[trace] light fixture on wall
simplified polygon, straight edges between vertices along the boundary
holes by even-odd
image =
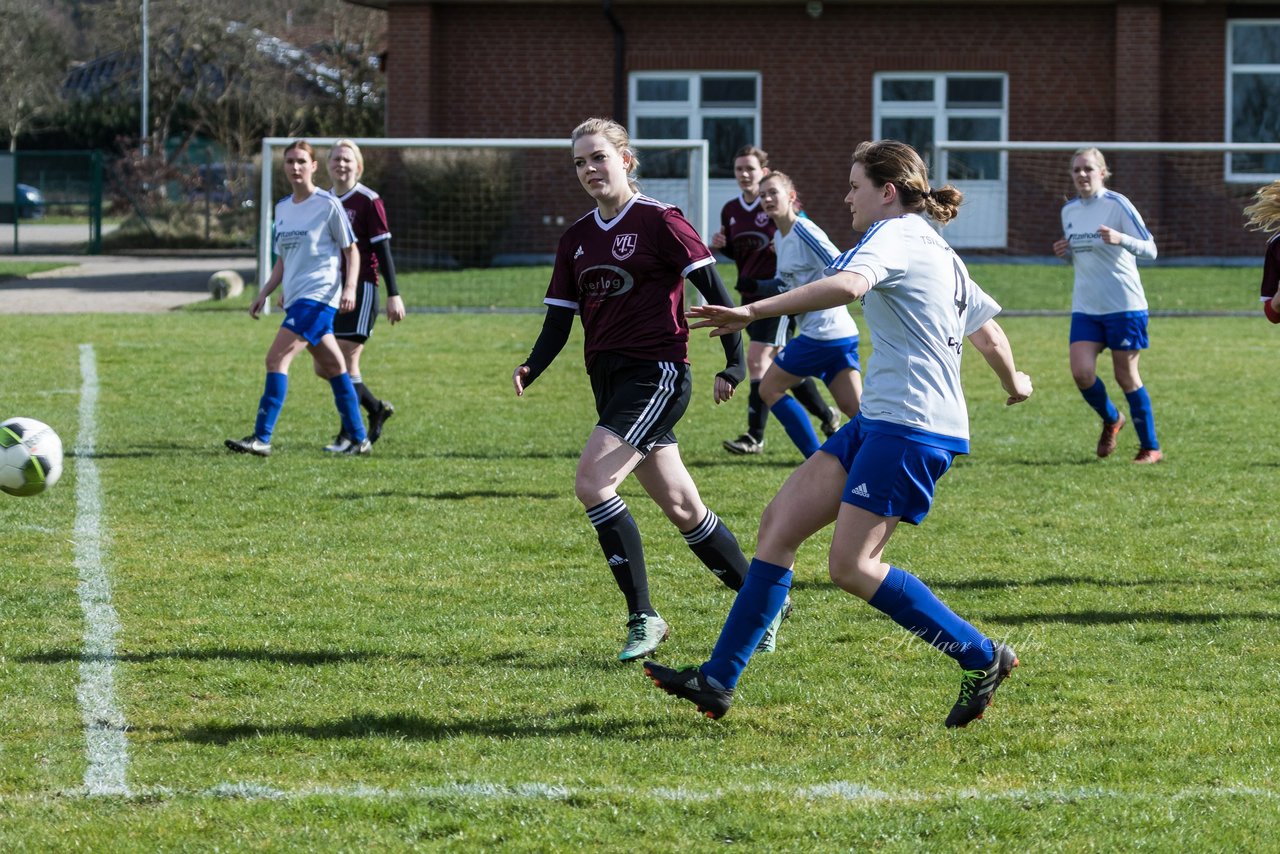
[[[806,13],[812,18],[817,19],[822,15],[824,7],[822,0],[809,0],[806,4]]]

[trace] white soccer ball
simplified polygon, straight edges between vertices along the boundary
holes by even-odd
[[[40,421],[23,417],[15,417],[0,423],[0,491],[14,496],[29,496],[37,494],[54,485],[62,474],[63,452],[61,440],[53,429]]]
[[[212,298],[217,301],[238,296],[244,291],[244,281],[238,273],[232,270],[222,270],[212,274],[208,281],[208,288]]]

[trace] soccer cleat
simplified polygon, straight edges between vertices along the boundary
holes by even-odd
[[[659,616],[636,613],[630,615],[627,624],[627,641],[618,657],[619,661],[630,661],[652,653],[670,634],[670,626]]]
[[[1161,462],[1163,458],[1162,450],[1145,448],[1140,450],[1132,462],[1138,464],[1155,464]]]
[[[785,600],[783,606],[767,629],[756,649],[756,653],[770,653],[776,651],[777,641],[777,634],[782,622],[790,617],[793,609],[793,602],[789,594]]]
[[[1004,679],[1009,676],[1013,668],[1019,666],[1019,661],[1013,649],[1006,644],[993,642],[994,660],[986,670],[963,670],[959,697],[944,722],[947,728],[962,728],[973,720],[982,718],[985,710],[992,702],[995,691]]]
[[[829,406],[820,426],[824,436],[828,438],[838,431],[842,422],[842,414],[839,409],[833,406]]]
[[[346,453],[354,441],[343,432],[340,432],[332,443],[324,447],[325,451],[331,453]]]
[[[645,661],[643,665],[645,673],[657,687],[672,695],[692,702],[702,714],[713,720],[723,717],[729,710],[733,695],[733,689],[719,689],[712,687],[696,665],[677,669],[669,668],[652,661]]]
[[[371,452],[372,442],[367,438],[358,442],[351,440],[346,448],[339,453],[346,455],[367,455]]]
[[[1126,423],[1126,419],[1123,413],[1118,413],[1117,421],[1110,423],[1104,422],[1097,446],[1097,457],[1104,458],[1109,456],[1115,451],[1117,443],[1117,436]]]
[[[763,440],[757,440],[748,433],[744,433],[736,439],[732,440],[726,440],[722,443],[724,448],[728,451],[734,454],[743,455],[758,454],[762,452],[764,445]]]
[[[239,440],[227,439],[224,444],[229,450],[239,453],[247,453],[264,457],[270,456],[272,450],[270,443],[260,441],[254,434]]]
[[[381,435],[383,427],[386,421],[394,415],[395,411],[394,407],[387,401],[380,401],[380,406],[378,410],[370,414],[369,421],[368,438],[370,442],[377,442]]]

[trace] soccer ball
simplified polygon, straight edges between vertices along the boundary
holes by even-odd
[[[40,493],[57,482],[62,472],[63,450],[60,438],[51,427],[34,419],[18,417],[0,423],[0,491],[14,496],[30,496]]]
[[[212,274],[208,281],[208,289],[212,298],[217,301],[238,296],[244,291],[244,283],[242,277],[236,272],[232,270],[222,270]]]

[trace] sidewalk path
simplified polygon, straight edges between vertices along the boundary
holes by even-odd
[[[225,269],[237,271],[249,283],[256,277],[256,263],[252,256],[213,256],[201,254],[178,256],[21,256],[24,261],[63,263],[69,266],[19,279],[0,280],[0,314],[89,313],[139,313],[167,311],[208,298],[207,281],[212,272]]]

